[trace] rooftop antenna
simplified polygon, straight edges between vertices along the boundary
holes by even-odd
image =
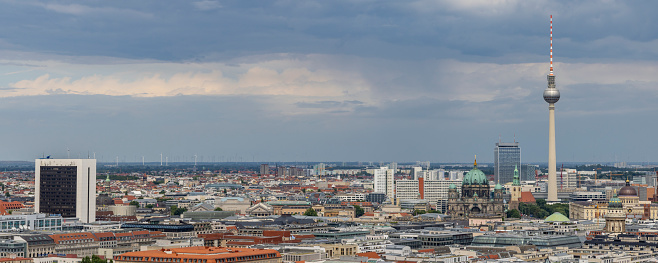
[[[70,159],[70,150],[67,146],[67,159]]]
[[[550,71],[549,75],[554,75],[553,72],[553,60],[552,37],[552,15],[550,15]]]
[[[93,159],[96,159],[96,156],[94,151],[93,154]]]

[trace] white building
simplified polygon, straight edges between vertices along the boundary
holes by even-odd
[[[462,180],[423,180],[421,186],[420,180],[398,180],[396,183],[396,197],[400,200],[411,200],[424,199],[428,201],[432,206],[437,205],[438,200],[448,200],[448,192],[450,184],[454,184],[459,190],[461,187]]]
[[[341,200],[341,201],[356,202],[360,201],[364,201],[366,195],[362,193],[353,193],[355,194],[339,195],[335,197]]]
[[[374,192],[379,193],[385,193],[388,198],[392,200],[395,196],[394,189],[395,189],[394,184],[394,171],[386,167],[381,167],[381,168],[373,170],[374,178],[373,183],[374,181]]]
[[[58,214],[65,218],[77,218],[82,222],[87,223],[94,222],[96,217],[96,159],[35,159],[35,212],[49,214]]]

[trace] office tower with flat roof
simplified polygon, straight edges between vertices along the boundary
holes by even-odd
[[[379,169],[375,169],[373,178],[374,188],[374,193],[382,193],[386,194],[387,198],[392,201],[395,199],[395,195],[394,190],[395,189],[394,182],[394,171],[386,167],[380,167]]]
[[[499,142],[495,144],[494,155],[494,180],[496,183],[505,184],[513,181],[514,171],[516,167],[521,167],[521,150],[518,142],[508,143]]]
[[[81,222],[88,223],[95,221],[96,211],[96,159],[36,159],[35,164],[35,212],[49,214],[58,214],[65,218],[78,218]]]
[[[270,174],[270,172],[269,165],[267,164],[261,164],[260,167],[260,174],[262,175],[266,174]]]

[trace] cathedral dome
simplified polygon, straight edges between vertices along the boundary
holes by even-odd
[[[475,160],[474,164],[474,168],[465,175],[463,180],[463,184],[466,185],[488,185],[488,181],[485,174],[480,170],[477,167],[477,163]]]
[[[622,187],[619,192],[618,196],[629,197],[635,197],[639,195],[637,195],[637,191],[634,187],[630,186],[630,184],[629,180],[626,180],[626,186]]]
[[[496,184],[494,188],[494,190],[499,190],[503,189],[502,185],[498,184]]]
[[[456,189],[457,188],[455,184],[453,183],[449,185],[449,189]]]
[[[476,185],[484,185],[488,184],[488,181],[485,174],[480,170],[475,167],[473,169],[466,174],[464,178],[464,182],[465,184]]]

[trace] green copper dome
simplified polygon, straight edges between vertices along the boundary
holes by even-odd
[[[452,182],[449,186],[449,189],[456,189],[457,188],[455,184],[453,183]]]
[[[496,184],[494,188],[494,190],[499,190],[503,189],[502,185],[498,184]]]
[[[623,205],[621,200],[615,195],[614,197],[609,200],[608,208],[623,208]]]
[[[555,212],[544,220],[544,222],[567,222],[571,221],[571,220],[562,214],[558,212]]]
[[[480,170],[477,167],[477,163],[475,160],[474,164],[474,168],[465,175],[463,180],[463,184],[466,185],[488,185],[488,181],[485,174]]]

